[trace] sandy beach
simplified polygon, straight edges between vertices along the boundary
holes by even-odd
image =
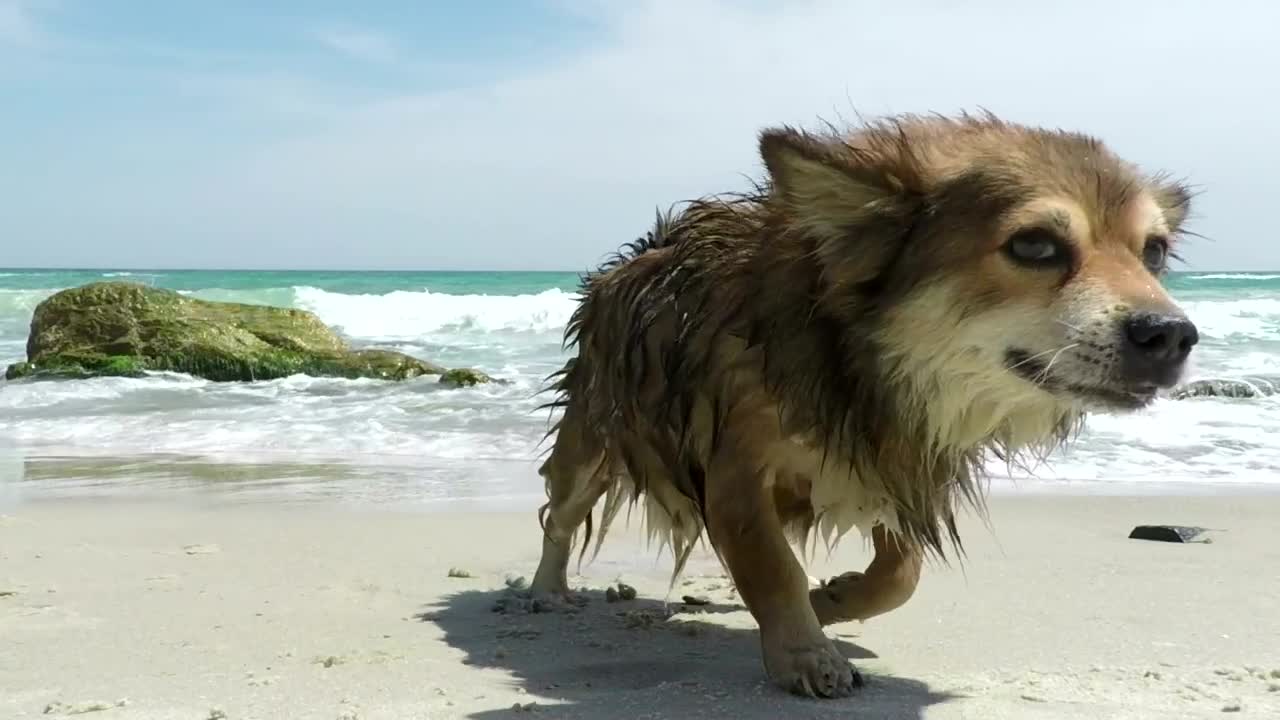
[[[709,553],[698,554],[685,578],[668,594],[669,557],[644,548],[638,522],[616,533],[575,581],[591,600],[578,612],[527,613],[508,585],[533,571],[539,547],[535,514],[401,512],[303,504],[225,504],[124,500],[65,500],[24,503],[0,519],[0,718],[83,716],[113,720],[472,718],[794,718],[978,719],[1276,717],[1280,714],[1280,547],[1274,542],[1280,495],[1095,496],[1005,493],[991,499],[991,530],[971,516],[963,525],[970,554],[963,566],[928,568],[917,596],[901,610],[870,622],[830,628],[869,682],[851,700],[795,700],[765,682],[753,624]],[[1146,522],[1214,527],[1211,543],[1173,544],[1127,539],[1131,527]],[[867,552],[855,537],[812,561],[812,576],[823,577],[865,565]],[[638,600],[608,602],[604,590],[619,580],[638,589]],[[708,605],[685,604],[684,595],[703,596]]]

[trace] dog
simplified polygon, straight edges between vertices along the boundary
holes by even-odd
[[[580,301],[565,331],[565,346],[578,350],[548,381],[555,439],[540,470],[549,501],[538,510],[544,545],[531,590],[542,596],[567,596],[567,567],[583,524],[582,553],[591,541],[593,508],[604,498],[596,550],[620,508],[643,500],[647,529],[675,555],[675,578],[704,532],[759,627],[763,666],[771,681],[797,694],[827,698],[850,695],[862,680],[824,632],[824,625],[874,617],[899,607],[913,595],[926,558],[964,552],[955,518],[962,506],[983,510],[984,463],[991,457],[1014,463],[1040,458],[1070,439],[1088,413],[1137,411],[1179,380],[1198,336],[1196,327],[1163,289],[1161,280],[1185,230],[1193,195],[1182,181],[1144,172],[1087,134],[1020,125],[988,113],[956,115],[900,115],[818,132],[783,126],[762,130],[757,146],[768,176],[747,192],[704,197],[658,215],[652,230],[583,278]],[[813,589],[792,547],[819,538],[834,542],[855,527],[875,553],[864,572],[849,572]]]

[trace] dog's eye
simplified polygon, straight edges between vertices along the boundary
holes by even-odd
[[[1011,236],[1004,246],[1004,251],[1011,259],[1020,264],[1035,267],[1058,266],[1066,263],[1069,257],[1067,247],[1059,237],[1051,231],[1043,229],[1027,229],[1018,232]]]
[[[1147,239],[1143,252],[1143,261],[1148,270],[1154,274],[1158,274],[1164,271],[1168,263],[1169,246],[1166,238],[1156,236]]]

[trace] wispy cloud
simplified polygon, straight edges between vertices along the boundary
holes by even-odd
[[[390,63],[396,61],[401,55],[394,40],[384,33],[350,26],[329,24],[313,28],[311,34],[320,43],[331,50],[358,61],[376,63]]]
[[[47,41],[47,36],[36,17],[35,4],[27,0],[0,0],[0,47],[34,48],[42,45]]]

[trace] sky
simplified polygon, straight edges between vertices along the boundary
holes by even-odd
[[[1271,35],[1280,24],[1280,4],[1265,0],[1081,2],[943,1],[507,0],[452,2],[297,0],[156,3],[138,0],[0,0],[0,267],[583,270],[647,229],[656,208],[710,193],[743,189],[762,172],[755,141],[760,128],[785,123],[809,127],[884,114],[988,109],[1012,121],[1092,132],[1134,162],[1184,178],[1199,192],[1190,228],[1204,236],[1183,246],[1188,270],[1280,269],[1280,244],[1266,229],[1276,197],[1274,171],[1280,158],[1280,48]]]

